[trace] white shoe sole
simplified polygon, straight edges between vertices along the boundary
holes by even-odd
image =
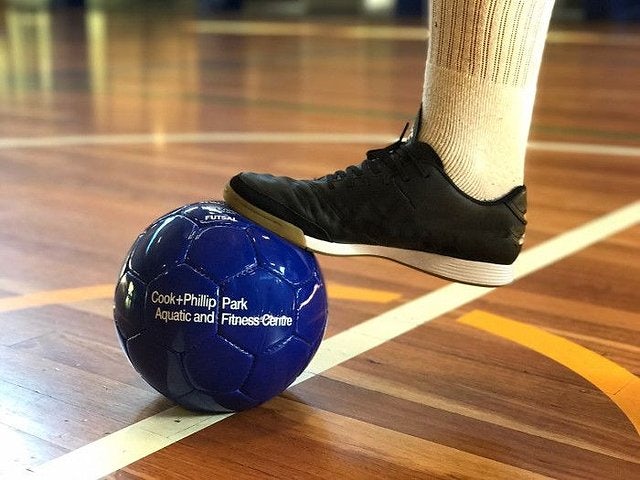
[[[488,287],[502,286],[511,283],[514,277],[513,265],[496,264],[462,259],[426,252],[374,245],[337,243],[324,241],[307,235],[298,227],[268,213],[251,204],[238,195],[228,184],[224,192],[224,199],[230,206],[241,214],[299,246],[315,252],[337,256],[374,256],[392,260],[442,278],[459,282]]]

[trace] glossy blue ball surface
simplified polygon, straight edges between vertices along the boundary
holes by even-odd
[[[314,255],[295,246],[238,214],[222,202],[204,202],[185,206],[158,219],[138,237],[126,258],[116,287],[114,307],[115,325],[122,347],[133,366],[150,385],[165,396],[189,409],[213,412],[243,410],[260,404],[285,390],[310,362],[322,339],[327,322],[327,299],[323,279]]]

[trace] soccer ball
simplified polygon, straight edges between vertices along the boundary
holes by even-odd
[[[115,292],[114,316],[117,333],[122,347],[133,366],[150,385],[168,398],[189,409],[211,412],[223,412],[247,409],[264,402],[286,389],[308,365],[322,340],[327,321],[327,299],[322,275],[313,254],[291,244],[238,214],[222,202],[204,202],[185,206],[158,219],[137,238],[125,260]]]

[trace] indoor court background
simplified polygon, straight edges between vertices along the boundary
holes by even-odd
[[[300,383],[259,408],[229,416],[200,416],[175,407],[145,384],[128,364],[117,343],[111,315],[113,289],[122,259],[138,233],[160,215],[185,203],[220,198],[226,181],[239,170],[267,171],[298,177],[318,176],[362,160],[366,150],[392,143],[419,106],[428,32],[422,4],[408,1],[252,1],[170,2],[0,0],[0,478],[85,479],[317,479],[640,479],[640,30],[637,1],[558,1],[542,69],[528,155],[529,228],[515,283],[497,290],[453,284],[380,259],[318,257],[329,287],[330,309],[326,340]]]

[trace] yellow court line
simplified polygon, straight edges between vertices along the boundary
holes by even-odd
[[[296,22],[260,21],[242,20],[238,21],[226,20],[202,20],[193,22],[188,26],[189,30],[200,34],[233,35],[244,36],[284,36],[356,39],[398,40],[407,41],[425,41],[429,36],[427,25],[414,27],[406,25],[401,27],[376,25],[343,25],[328,23]]]
[[[329,297],[333,299],[358,301],[381,304],[387,304],[402,298],[401,294],[394,292],[358,287],[354,287],[333,282],[327,282],[327,293]]]
[[[0,313],[57,304],[67,304],[90,300],[112,298],[116,286],[108,283],[100,285],[38,292],[15,296],[0,298]],[[329,281],[327,285],[327,293],[332,299],[357,301],[381,304],[387,304],[402,298],[402,294],[381,290],[353,287]]]
[[[640,378],[614,362],[590,350],[564,338],[548,332],[539,328],[503,317],[477,310],[464,315],[458,321],[511,341],[531,349],[557,362],[581,376],[593,384],[612,400],[629,419],[640,436]]]

